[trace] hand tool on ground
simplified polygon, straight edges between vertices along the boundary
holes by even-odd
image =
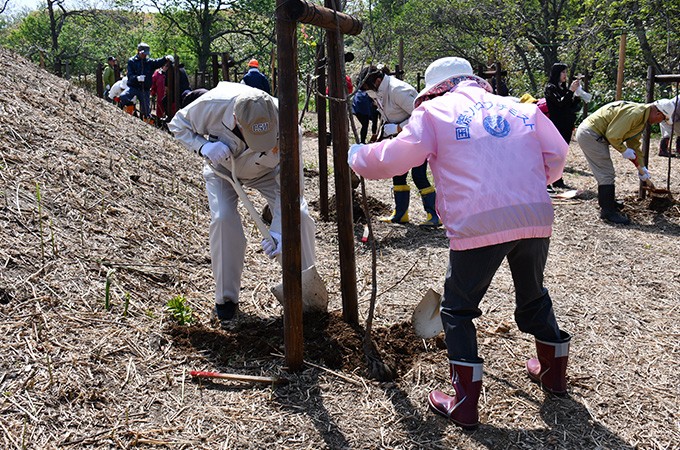
[[[643,181],[643,187],[651,196],[661,198],[672,198],[670,190],[661,188],[656,188],[654,184],[651,179],[646,179],[648,180]],[[644,171],[641,165],[636,165],[637,170],[640,175],[644,175]]]
[[[303,312],[320,311],[327,312],[328,298],[328,293],[325,284],[318,273],[314,265],[302,271],[301,277]],[[235,169],[234,157],[230,156],[232,173],[228,174],[215,167],[210,161],[206,159],[207,163],[219,177],[226,180],[232,185],[238,196],[250,215],[264,239],[267,239],[275,243],[266,224],[264,222],[245,192],[236,174]],[[283,285],[280,284],[271,288],[271,291],[282,305],[285,300],[283,294]],[[276,258],[281,265],[281,253]]]
[[[210,371],[190,371],[190,375],[194,378],[207,378],[224,379],[238,381],[274,384],[285,384],[289,382],[286,379],[277,377],[255,376],[240,374],[229,374]]]

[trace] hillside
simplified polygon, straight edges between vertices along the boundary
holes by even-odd
[[[546,277],[560,325],[574,335],[569,371],[570,396],[553,398],[526,380],[523,364],[534,353],[532,340],[514,326],[512,277],[506,265],[499,271],[483,303],[484,314],[478,321],[480,351],[485,359],[484,390],[480,404],[482,426],[476,432],[463,432],[428,411],[426,395],[433,388],[448,390],[446,356],[439,339],[416,339],[409,322],[413,308],[430,285],[440,292],[447,264],[447,241],[442,230],[424,231],[415,226],[374,224],[378,246],[378,298],[373,336],[398,378],[391,382],[369,381],[361,347],[361,331],[342,323],[336,225],[322,222],[314,207],[311,212],[317,223],[317,266],[330,291],[330,314],[306,320],[304,371],[290,375],[283,367],[282,309],[267,289],[281,280],[277,265],[262,254],[256,228],[246,219],[248,245],[241,300],[243,313],[236,329],[224,331],[209,322],[213,288],[208,247],[209,216],[199,160],[166,134],[0,48],[0,336],[0,447],[5,448],[266,448],[663,449],[680,448],[678,354],[680,282],[680,208],[677,203],[636,199],[637,179],[624,160],[616,160],[618,191],[636,225],[608,226],[597,218],[594,180],[577,145],[572,145],[564,180],[584,191],[578,199],[555,201],[556,219]],[[290,382],[284,386],[192,381],[187,372],[195,369],[285,377]],[[357,243],[357,277],[362,322],[369,306],[371,252]],[[304,138],[306,194],[312,205],[318,204],[316,140]],[[171,323],[165,304],[176,295],[186,296],[198,322],[189,328]],[[378,212],[391,206],[389,181],[370,181],[367,188]],[[649,167],[659,184],[664,184],[667,160],[653,156]],[[670,190],[679,191],[680,181],[674,158]],[[416,223],[424,213],[413,197],[412,219]],[[111,306],[104,308],[108,289]]]

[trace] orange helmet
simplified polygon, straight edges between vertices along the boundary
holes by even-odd
[[[254,58],[250,60],[248,64],[248,67],[252,67],[259,68],[259,62],[255,59]]]

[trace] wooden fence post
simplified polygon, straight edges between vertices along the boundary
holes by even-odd
[[[328,189],[327,132],[327,122],[326,82],[325,42],[323,42],[317,48],[316,67],[317,85],[316,100],[317,108],[319,175],[319,202],[321,218],[324,222],[329,220]],[[325,41],[325,36],[321,37]]]
[[[349,129],[346,103],[342,101],[332,100],[330,104],[330,120],[332,139],[335,183],[340,265],[344,270],[340,270],[341,280],[341,289],[343,309],[343,319],[350,324],[358,324],[358,304],[356,280],[356,267],[354,245],[354,230],[351,179],[347,156],[349,145],[348,137]],[[343,35],[335,28],[327,29],[327,55],[329,79],[329,96],[333,98],[340,98],[345,99],[347,95],[344,66],[344,48]],[[330,9],[337,3],[337,11],[341,13],[341,5],[333,0],[325,0],[325,6]]]
[[[279,112],[279,143],[281,176],[282,234],[283,249],[282,254],[282,262],[284,302],[284,334],[285,360],[290,371],[297,371],[301,369],[303,361],[302,306],[300,235],[299,152],[297,81],[296,63],[297,59],[296,21],[289,16],[286,6],[287,0],[276,0],[276,22],[277,66],[282,69],[280,73]]]

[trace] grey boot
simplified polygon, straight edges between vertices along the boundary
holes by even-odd
[[[621,214],[617,210],[617,205],[615,199],[615,185],[598,185],[598,203],[601,209],[600,218],[609,222],[616,224],[621,224],[625,225],[630,224],[630,219]]]

